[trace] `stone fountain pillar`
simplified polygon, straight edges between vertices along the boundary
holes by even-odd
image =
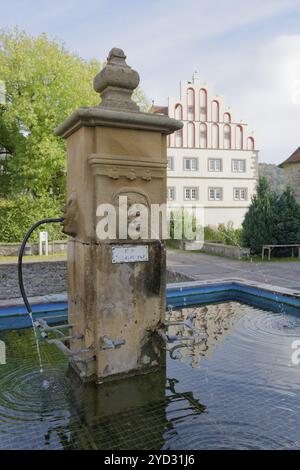
[[[159,324],[164,321],[166,286],[165,246],[161,230],[156,234],[151,233],[151,204],[166,204],[166,136],[182,127],[182,123],[166,116],[140,112],[139,107],[131,98],[132,93],[139,83],[139,74],[126,64],[124,52],[116,47],[110,51],[105,68],[94,79],[94,89],[101,94],[101,105],[94,107],[81,107],[54,131],[67,140],[67,203],[64,209],[64,232],[72,236],[68,248],[68,285],[69,321],[73,326],[70,347],[72,353],[71,364],[84,380],[101,382],[126,375],[143,373],[160,368],[163,362],[163,356],[155,338],[155,332]],[[143,228],[143,239],[131,239],[127,233],[127,224],[138,229],[136,220],[145,206],[149,212],[147,237]],[[107,238],[103,237],[103,228],[107,222]]]

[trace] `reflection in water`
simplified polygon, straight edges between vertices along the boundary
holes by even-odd
[[[174,310],[168,320],[175,322],[186,321],[195,312],[194,326],[201,334],[192,334],[192,324],[169,326],[169,333],[173,341],[167,345],[166,370],[97,386],[80,384],[78,377],[68,368],[67,359],[52,345],[42,343],[41,348],[45,372],[40,374],[35,353],[33,336],[31,330],[17,330],[0,332],[0,340],[5,341],[7,349],[7,364],[0,367],[0,448],[29,449],[257,449],[300,448],[300,403],[299,399],[300,385],[299,367],[291,366],[292,341],[300,338],[300,314],[283,314],[260,310],[235,302]]]
[[[169,345],[168,349],[170,354],[171,358],[185,361],[190,358],[191,367],[195,368],[200,366],[201,357],[210,357],[214,349],[233,328],[235,323],[242,314],[241,310],[235,308],[235,303],[229,301],[228,303],[214,304],[206,306],[183,308],[168,312],[170,322],[183,321],[193,313],[195,317],[194,324],[198,331],[204,333],[203,335],[194,334],[187,326],[170,326],[169,331],[172,335],[178,337],[178,343],[174,345]],[[186,341],[187,336],[191,336],[191,340]],[[186,339],[184,341],[180,341],[181,336]]]
[[[112,447],[116,449],[131,449],[135,448],[146,449],[161,448],[165,442],[165,431],[173,432],[173,422],[167,420],[166,411],[169,405],[175,404],[178,413],[182,414],[183,409],[194,415],[203,412],[205,408],[195,399],[192,392],[176,392],[177,379],[166,379],[166,372],[162,371],[106,383],[98,387],[93,384],[83,385],[79,383],[77,377],[72,376],[73,384],[73,392],[72,401],[75,406],[76,412],[80,414],[82,426],[82,432],[76,431],[75,439],[81,448],[86,448],[86,435],[90,436],[93,448],[102,449],[108,449]]]
[[[31,449],[47,448],[76,449],[158,449],[163,447],[166,441],[166,434],[176,435],[173,424],[188,415],[196,415],[204,411],[205,407],[200,404],[191,391],[176,391],[178,379],[166,379],[166,369],[159,372],[132,377],[119,381],[114,381],[98,386],[91,384],[82,384],[77,376],[67,365],[65,357],[54,347],[43,342],[42,348],[45,371],[42,375],[36,366],[36,359],[32,342],[32,333],[28,330],[18,330],[2,333],[1,337],[6,341],[9,360],[7,365],[0,369],[0,448]],[[170,406],[174,409],[174,419],[168,420],[166,412]],[[47,388],[43,385],[47,380]]]

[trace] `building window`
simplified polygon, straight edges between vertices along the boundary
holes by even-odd
[[[213,188],[209,188],[209,200],[216,201],[221,201],[223,198],[223,189],[219,187],[211,187]]]
[[[182,120],[182,105],[178,103],[175,106],[175,119]]]
[[[167,200],[170,201],[175,201],[175,187],[167,187]]]
[[[167,169],[171,171],[174,169],[174,158],[172,157],[168,157],[167,160]]]
[[[204,89],[200,89],[200,94],[199,92],[200,98],[200,121],[207,121],[207,91]]]
[[[176,147],[182,147],[183,137],[183,133],[182,129],[178,130],[177,129],[175,136],[175,143]]]
[[[212,127],[212,148],[217,149],[219,148],[219,126],[217,124],[213,124]]]
[[[221,172],[222,170],[222,160],[220,159],[209,159],[208,162],[209,162],[208,167],[209,171],[214,172]]]
[[[207,128],[206,124],[202,123],[200,125],[200,148],[207,148]]]
[[[198,200],[198,188],[196,187],[188,187],[184,188],[184,199],[187,201],[194,201]]]
[[[247,193],[247,188],[234,188],[234,200],[239,201],[247,201],[248,198]]]
[[[183,166],[184,170],[191,171],[197,171],[198,169],[198,159],[196,158],[184,158],[183,162]]]
[[[231,147],[231,129],[230,125],[226,124],[223,129],[223,141],[224,149],[230,149]]]
[[[211,120],[214,122],[219,122],[219,105],[218,101],[214,100],[212,102],[212,115]]]
[[[236,149],[243,149],[243,130],[242,126],[238,125],[237,127],[236,125]]]
[[[188,135],[188,147],[190,148],[194,148],[195,146],[195,132],[194,123],[190,122],[189,121],[187,129]]]
[[[231,123],[231,116],[229,112],[225,112],[227,113],[224,113],[224,122],[227,123]]]
[[[187,91],[187,119],[193,121],[195,118],[195,99],[194,90],[191,88],[190,87]]]
[[[255,147],[254,142],[254,138],[252,137],[248,137],[247,142],[247,149],[250,150],[254,150]]]
[[[232,162],[232,172],[238,173],[242,173],[246,172],[246,160],[237,159],[233,159]]]

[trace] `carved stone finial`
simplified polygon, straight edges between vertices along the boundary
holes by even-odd
[[[138,86],[140,79],[138,73],[125,63],[126,57],[123,50],[118,48],[112,48],[107,59],[107,64],[95,78],[94,81],[94,87],[95,91],[101,94],[102,100],[100,106],[106,108],[133,111],[139,111],[139,108],[135,102],[131,98],[133,91]]]

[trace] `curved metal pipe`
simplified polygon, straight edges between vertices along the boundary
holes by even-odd
[[[29,238],[34,230],[41,225],[49,223],[59,223],[63,222],[64,218],[47,218],[37,222],[29,229],[24,238],[21,245],[18,257],[18,277],[19,285],[22,297],[27,310],[29,314],[32,314],[32,309],[29,302],[24,288],[23,277],[23,273],[22,266],[24,251],[26,244]]]

